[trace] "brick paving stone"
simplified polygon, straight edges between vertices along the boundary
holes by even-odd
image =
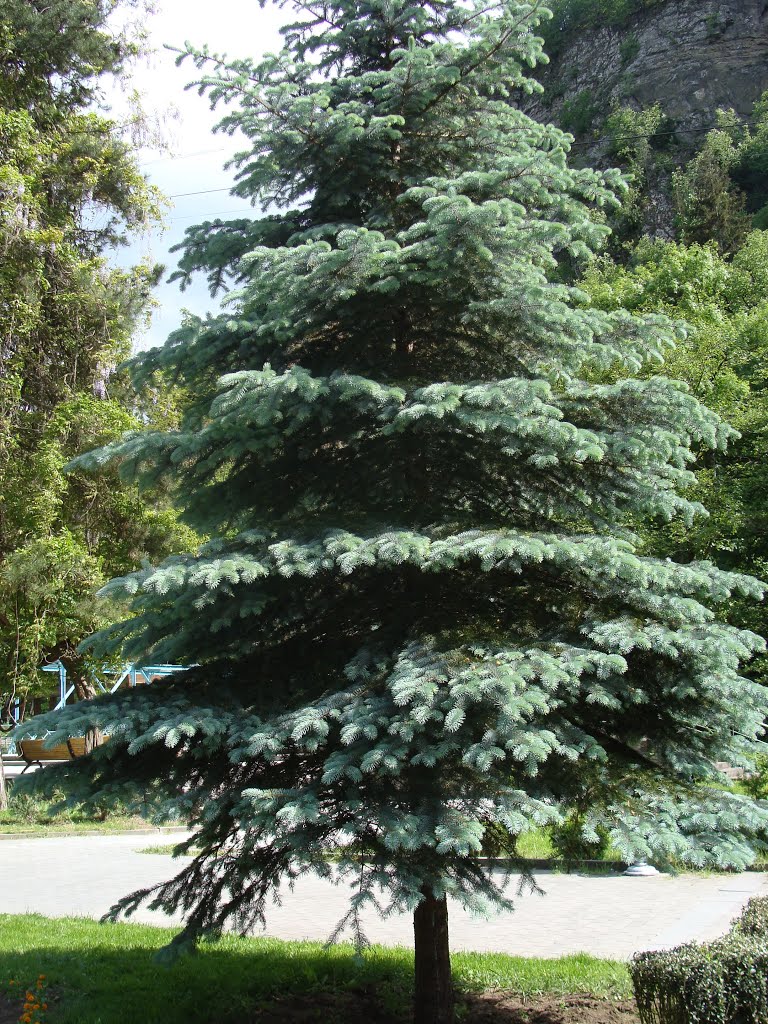
[[[545,894],[528,893],[516,899],[516,911],[478,920],[454,904],[450,911],[452,948],[552,957],[579,951],[622,960],[643,949],[670,947],[684,941],[711,939],[724,932],[751,895],[768,895],[768,874],[751,873],[720,875],[691,874],[634,878],[541,873],[537,878]],[[167,856],[140,853],[144,847],[175,841],[171,837],[118,835],[19,839],[0,842],[0,911],[7,913],[37,912],[45,915],[100,917],[115,900],[135,889],[168,879],[181,865]],[[266,934],[280,938],[326,940],[345,911],[348,891],[312,875],[299,880],[293,892],[286,890],[281,905],[269,908]],[[383,920],[372,910],[363,918],[370,941],[387,945],[412,945],[411,916],[398,913]],[[173,921],[163,915],[143,909],[133,919],[159,924]]]

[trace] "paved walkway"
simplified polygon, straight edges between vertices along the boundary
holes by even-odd
[[[612,958],[627,958],[637,950],[668,947],[691,939],[706,940],[723,933],[750,895],[768,895],[768,874],[748,873],[737,875],[691,875],[638,878],[540,874],[539,881],[547,895],[526,894],[517,901],[515,913],[495,915],[491,920],[475,919],[455,905],[450,911],[452,948],[526,955],[554,956],[581,951]],[[17,839],[0,841],[0,911],[8,913],[37,912],[51,916],[101,916],[115,900],[131,891],[170,877],[181,865],[167,856],[139,853],[147,846],[174,842],[178,836],[114,836]],[[313,876],[301,879],[293,892],[285,892],[282,906],[269,910],[266,934],[280,938],[325,940],[345,911],[347,891]],[[383,921],[373,912],[366,919],[368,936],[374,943],[412,945],[412,927],[409,915],[399,915]],[[134,919],[158,924],[170,921],[162,915],[142,909]]]

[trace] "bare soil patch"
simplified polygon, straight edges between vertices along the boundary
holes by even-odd
[[[462,1024],[640,1024],[634,1001],[614,1001],[586,995],[545,995],[523,999],[519,995],[505,992],[493,992],[464,997],[459,1018]],[[271,999],[253,1010],[248,1024],[409,1024],[410,1015],[390,1011],[383,1007],[373,991],[359,990],[350,992],[318,993]],[[0,993],[0,1024],[18,1024],[21,1013],[21,1002]],[[238,1014],[238,1020],[246,1019]]]
[[[373,992],[365,990],[328,993],[320,992],[297,996],[271,998],[258,1007],[249,1024],[403,1024],[403,1017],[388,1012],[383,1008]]]
[[[617,1001],[586,995],[545,995],[523,999],[517,994],[506,992],[490,992],[462,998],[459,1018],[463,1024],[640,1024],[634,1000]],[[411,1015],[389,1011],[381,1006],[374,992],[353,991],[340,993],[316,993],[270,1000],[257,1008],[248,1024],[408,1024]]]
[[[0,992],[0,1024],[18,1024],[22,1011],[22,1001],[11,999]]]
[[[473,1024],[639,1024],[639,1018],[634,1000],[617,1001],[586,995],[544,995],[523,999],[519,995],[507,992],[492,992],[470,997],[467,1002],[467,1015],[465,1019]]]

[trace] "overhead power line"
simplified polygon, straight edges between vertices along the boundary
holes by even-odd
[[[704,133],[714,130],[733,131],[748,127],[755,127],[765,123],[760,121],[744,121],[732,125],[714,124],[647,133],[643,133],[619,135],[603,135],[590,140],[575,141],[571,148],[582,148],[594,146],[603,141],[610,141],[614,142],[665,137],[680,135]],[[231,191],[234,186],[212,188],[170,195],[169,199],[183,198],[216,193]]]
[[[227,210],[207,212],[197,212],[192,214],[169,218],[169,222],[197,219],[203,219],[225,215],[233,217],[239,214],[248,213],[252,213],[254,208],[250,207],[233,210]]]
[[[638,139],[647,139],[708,132],[715,130],[732,131],[747,127],[758,126],[765,122],[757,121],[744,121],[734,125],[713,124],[688,128],[681,128],[658,132],[621,135],[603,135],[588,141],[574,141],[572,148],[589,146],[593,146],[602,141],[622,141]]]
[[[167,154],[162,156],[139,162],[140,167],[148,167],[159,163],[172,162],[197,158],[203,156],[230,151],[225,147],[217,147],[180,154]]]
[[[229,192],[235,185],[223,187],[206,189],[184,193],[170,195],[167,198],[171,199],[188,197],[208,194],[220,192]]]

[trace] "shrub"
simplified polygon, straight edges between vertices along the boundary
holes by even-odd
[[[604,129],[608,142],[608,152],[610,156],[624,161],[631,165],[632,173],[636,175],[649,160],[651,148],[650,137],[669,124],[661,107],[657,102],[654,106],[638,110],[626,105],[615,108],[606,119]]]
[[[619,47],[621,61],[623,65],[629,64],[638,56],[640,49],[640,43],[636,33],[631,33],[622,40]]]
[[[768,1017],[768,941],[756,939],[749,935],[733,932],[724,938],[708,944],[687,944],[668,951],[640,953],[629,964],[641,1024],[764,1024]]]
[[[754,897],[749,901],[724,938],[708,944],[687,944],[668,951],[640,953],[629,964],[641,1024],[763,1024],[768,1018],[768,897]]]
[[[728,22],[718,14],[713,13],[708,15],[705,20],[706,28],[706,38],[710,41],[714,40],[720,37],[728,26]]]
[[[756,211],[768,201],[768,126],[764,119],[756,131],[749,134],[738,148],[737,157],[731,172],[734,181],[750,198],[750,209]]]
[[[591,860],[598,860],[604,857],[609,847],[609,837],[607,832],[599,827],[591,832],[585,832],[584,821],[579,815],[573,815],[562,824],[554,827],[551,832],[550,839],[554,851],[557,856],[568,861]]]
[[[762,754],[755,757],[752,770],[747,773],[741,781],[741,784],[745,791],[754,799],[764,799],[768,798],[768,755]],[[768,207],[766,211],[768,215]]]
[[[768,897],[753,897],[748,902],[740,915],[733,924],[732,929],[733,933],[745,935],[768,940]]]
[[[490,822],[486,824],[481,843],[481,855],[490,858],[513,857],[516,853],[516,838],[501,824],[497,822]]]
[[[8,807],[2,816],[3,820],[21,824],[28,824],[49,823],[53,817],[50,810],[51,802],[31,794],[17,792],[12,784],[9,788],[9,796]]]
[[[587,132],[593,124],[597,110],[591,91],[584,88],[573,99],[565,102],[561,108],[560,120],[562,128],[578,136]]]
[[[750,226],[750,219],[746,216],[745,194],[734,186],[730,173],[737,159],[738,151],[729,132],[717,129],[708,133],[701,151],[688,164],[684,170],[677,171],[673,176],[673,203],[680,237],[684,244],[703,243],[715,239],[723,252],[734,252],[742,245]]]

